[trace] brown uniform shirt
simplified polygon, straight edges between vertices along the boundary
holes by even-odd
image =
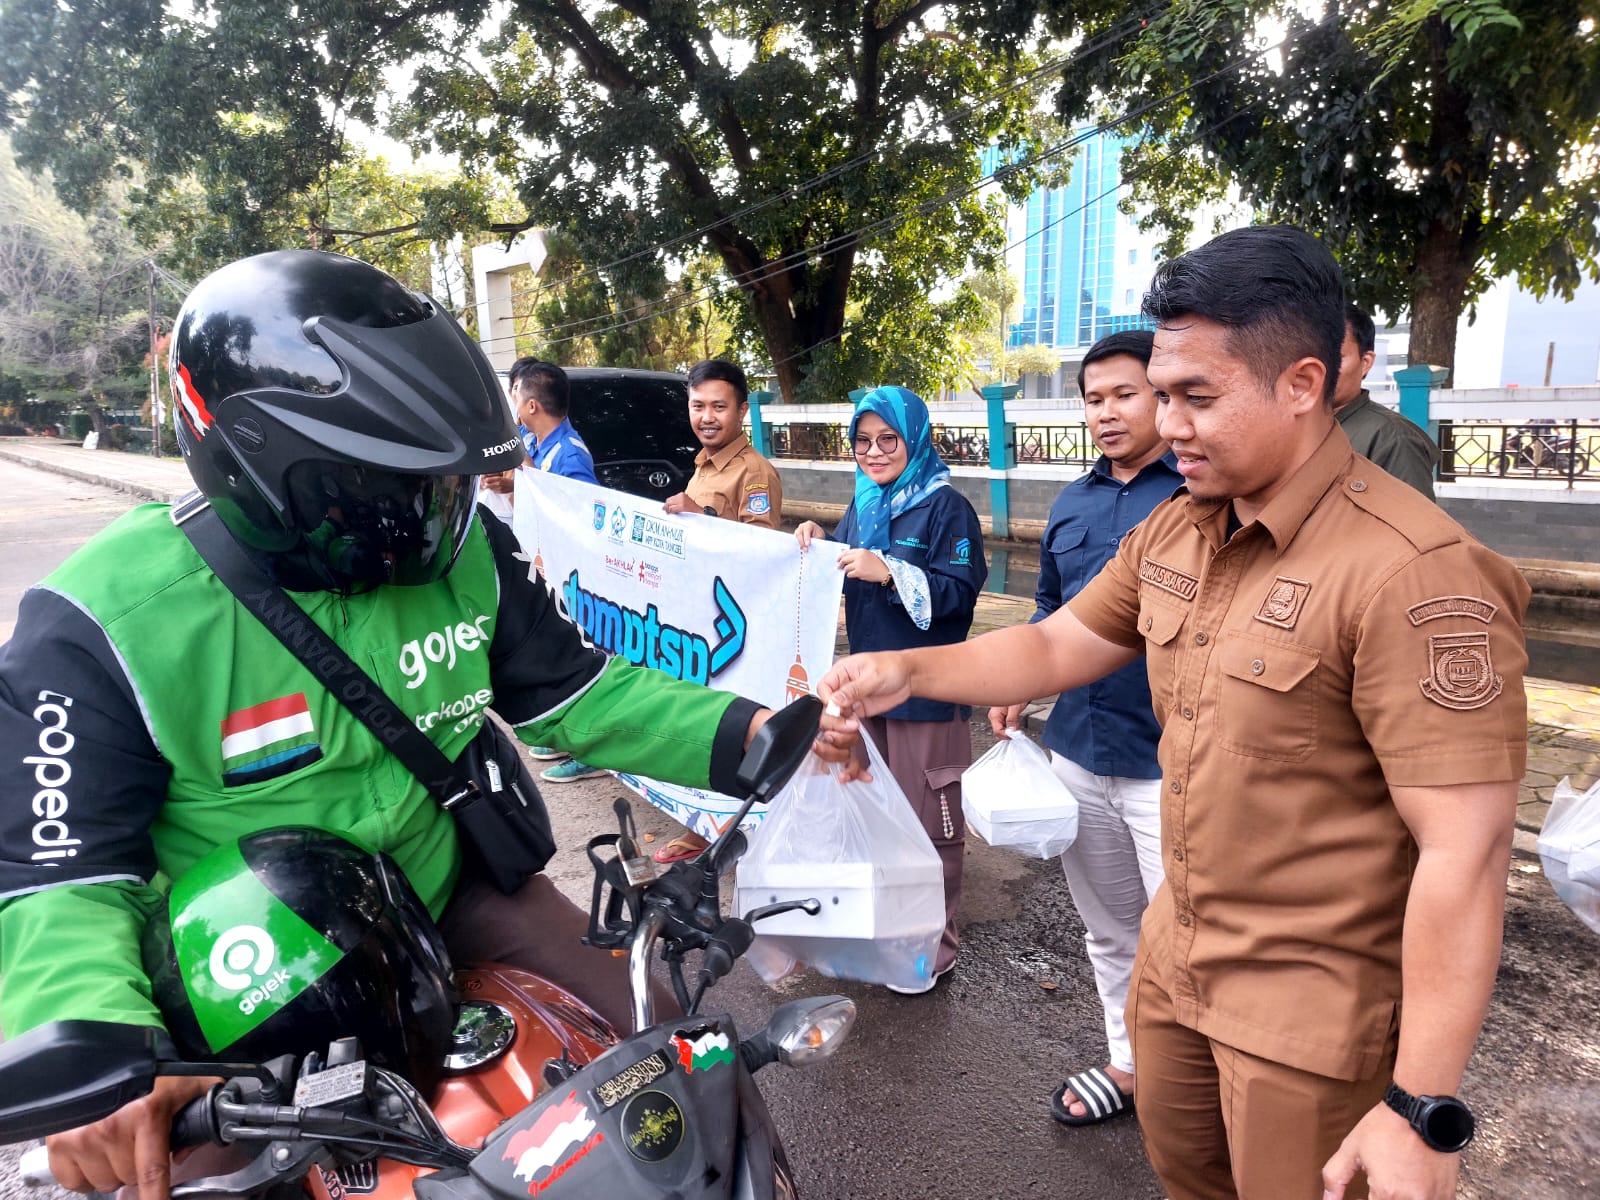
[[[714,455],[702,449],[696,457],[696,470],[685,490],[690,499],[703,508],[713,508],[718,516],[777,529],[780,521],[782,489],[778,471],[752,447],[747,436],[742,434]]]
[[[1090,630],[1119,644],[1144,647],[1161,738],[1163,886],[1146,910],[1141,943],[1185,1026],[1244,1052],[1330,1077],[1356,1080],[1375,1073],[1399,1017],[1402,919],[1418,852],[1389,795],[1390,785],[1445,785],[1521,779],[1526,751],[1525,651],[1521,623],[1530,591],[1512,564],[1477,543],[1435,505],[1354,453],[1336,425],[1314,455],[1255,520],[1227,539],[1228,504],[1175,495],[1125,538],[1118,555],[1068,606]]]

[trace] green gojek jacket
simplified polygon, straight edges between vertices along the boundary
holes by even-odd
[[[11,1037],[46,1021],[76,1018],[160,1025],[139,955],[139,934],[167,885],[213,847],[251,831],[285,825],[315,825],[391,854],[436,917],[452,894],[462,862],[452,821],[420,783],[210,572],[163,505],[148,505],[114,522],[23,598],[14,637],[0,652],[0,1027]],[[294,600],[453,759],[471,741],[491,707],[526,742],[556,745],[595,765],[640,770],[663,780],[730,791],[755,703],[609,658],[591,645],[518,552],[508,529],[491,519],[475,527],[449,576],[432,586],[380,588],[360,596],[293,592]]]

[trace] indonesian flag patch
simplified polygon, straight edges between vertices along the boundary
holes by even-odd
[[[266,781],[310,765],[323,756],[304,693],[296,693],[234,712],[221,722],[221,754],[224,785],[231,787]]]

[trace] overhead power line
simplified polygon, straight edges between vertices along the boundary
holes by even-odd
[[[547,292],[605,274],[629,263],[704,235],[771,206],[794,198],[875,159],[899,146],[906,145],[925,132],[925,128],[893,143],[864,152],[796,184],[785,190],[750,204],[693,230],[662,240],[604,264],[555,280],[544,281],[532,287],[511,293],[508,300],[531,294],[536,298]],[[1089,43],[1060,58],[1035,69],[1024,76],[936,119],[946,122],[981,109],[996,100],[1060,73],[1084,57],[1111,44],[1142,23],[1138,18],[1127,18]],[[458,316],[466,312],[464,308],[456,311]]]
[[[583,318],[556,325],[480,339],[481,344],[488,345],[525,336],[536,337],[547,347],[585,338],[602,336],[729,292],[771,276],[804,259],[838,253],[878,231],[928,213],[970,195],[995,180],[1065,152],[1106,131],[1129,122],[1181,98],[1190,91],[1284,45],[1281,41],[1238,56],[1235,60],[1177,90],[1123,112],[1042,151],[1006,165],[970,184],[955,188],[901,212],[836,235],[747,271],[730,275],[727,280],[704,285],[666,302],[651,301],[592,318]],[[562,332],[597,320],[612,322],[553,339],[543,335]],[[630,313],[639,315],[618,321],[613,319]]]

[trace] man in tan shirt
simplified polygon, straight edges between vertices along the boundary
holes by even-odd
[[[1161,722],[1163,886],[1147,908],[1127,1011],[1138,1069],[1135,1097],[1150,1158],[1172,1200],[1332,1200],[1368,1195],[1442,1200],[1453,1195],[1471,1117],[1454,1095],[1480,1028],[1498,965],[1506,871],[1527,733],[1521,622],[1529,591],[1512,565],[1479,544],[1419,493],[1356,457],[1330,410],[1344,320],[1339,270],[1320,241],[1283,226],[1237,230],[1161,266],[1143,307],[1158,323],[1149,375],[1185,487],[1124,539],[1117,557],[1068,604],[1045,620],[950,647],[843,659],[818,685],[821,696],[868,715],[915,695],[1000,705],[1091,681],[1146,652],[1154,705]]]
[[[668,513],[699,512],[774,529],[779,528],[782,492],[781,479],[771,463],[754,450],[742,428],[749,411],[747,378],[740,366],[721,360],[705,360],[693,366],[688,373],[689,413],[691,424],[703,447],[696,458],[696,470],[685,491],[668,498],[663,504]]]
[[[749,410],[747,377],[737,364],[712,358],[695,364],[688,372],[689,419],[702,448],[696,457],[696,470],[684,492],[669,497],[662,503],[667,513],[699,513],[779,529],[783,488],[776,468],[755,450],[742,429]],[[698,855],[709,843],[694,832],[684,832],[652,855],[658,863],[668,864]]]

